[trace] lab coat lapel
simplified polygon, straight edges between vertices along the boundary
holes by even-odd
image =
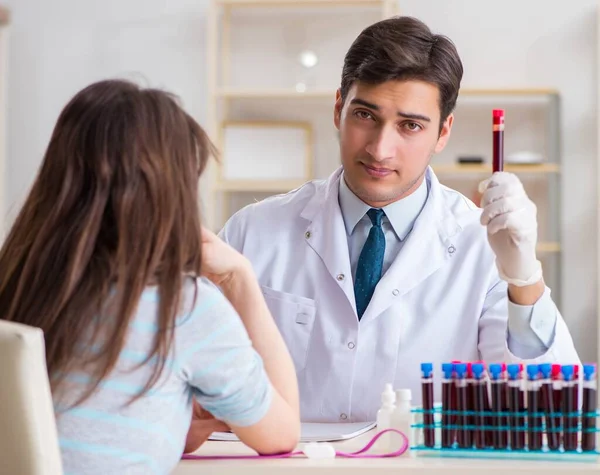
[[[352,278],[347,237],[338,198],[339,183],[342,170],[340,166],[329,178],[325,185],[316,192],[301,214],[302,217],[310,221],[305,231],[306,240],[309,246],[319,255],[332,279],[336,281],[346,296],[352,308],[356,311],[356,306]]]
[[[428,199],[402,249],[386,273],[379,282],[375,290],[373,297],[362,318],[360,323],[366,323],[380,315],[392,305],[394,301],[414,288],[421,283],[443,265],[454,253],[456,249],[452,239],[461,229],[457,221],[445,204],[442,187],[431,169],[428,169],[426,178],[429,182],[429,192]]]

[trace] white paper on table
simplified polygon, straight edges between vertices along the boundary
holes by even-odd
[[[360,422],[356,423],[301,423],[301,437],[300,442],[304,443],[309,442],[328,442],[346,440],[356,437],[366,432],[376,426],[376,422]],[[239,441],[238,437],[232,432],[214,432],[209,438],[209,440],[222,441]]]

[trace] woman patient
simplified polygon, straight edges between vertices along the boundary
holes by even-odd
[[[35,183],[0,253],[0,305],[4,319],[41,328],[45,333],[47,365],[52,388],[65,473],[86,474],[133,473],[170,473],[185,450],[194,450],[214,428],[230,428],[245,444],[263,454],[293,450],[299,438],[298,390],[292,361],[268,310],[248,261],[201,226],[198,198],[200,176],[214,150],[204,131],[167,93],[116,80],[96,83],[79,92],[61,112]],[[193,404],[198,421],[193,424],[186,444]]]

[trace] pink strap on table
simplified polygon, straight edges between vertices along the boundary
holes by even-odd
[[[399,431],[394,429],[386,429],[379,432],[361,449],[357,451],[348,453],[336,451],[336,456],[347,458],[382,458],[397,457],[405,453],[408,448],[408,439],[406,435]],[[295,451],[286,453],[270,455],[204,455],[182,454],[182,460],[214,460],[237,459],[278,459],[289,458],[305,454],[301,451]],[[381,436],[388,432],[398,433],[402,438],[402,443],[399,449],[393,452],[381,454],[365,454],[375,443]]]

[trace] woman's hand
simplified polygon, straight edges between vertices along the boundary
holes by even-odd
[[[230,430],[228,426],[223,422],[216,419],[209,412],[205,410],[194,400],[193,404],[192,421],[187,435],[184,453],[190,453],[196,451],[209,437],[214,432],[221,432]]]
[[[233,248],[224,242],[216,235],[208,229],[203,227],[202,230],[202,256],[201,273],[216,285],[222,287],[230,283],[232,279],[240,273],[247,273],[251,268],[249,261],[241,254]]]

